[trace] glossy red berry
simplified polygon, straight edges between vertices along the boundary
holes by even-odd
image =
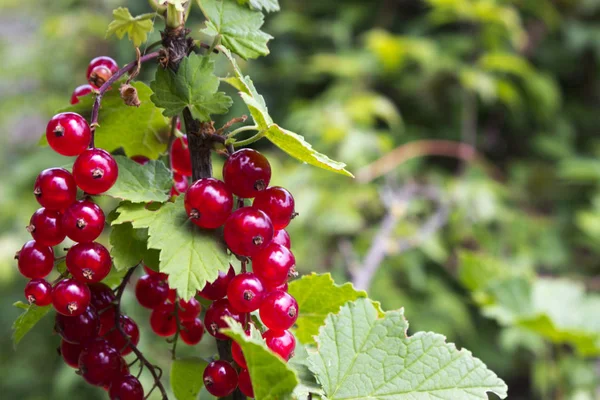
[[[172,144],[170,152],[170,159],[171,167],[173,171],[179,174],[187,177],[192,176],[192,167],[189,147],[188,144],[188,139],[185,134],[183,137],[175,139]]]
[[[88,84],[83,84],[85,85],[81,85],[74,89],[70,101],[71,106],[80,102],[80,97],[86,96],[92,92],[93,88],[92,86]]]
[[[46,136],[48,143],[53,150],[62,155],[67,156],[76,156],[80,154],[89,146],[91,138],[91,130],[86,120],[79,114],[71,112],[66,112],[55,115],[48,123],[46,129]]]
[[[186,193],[189,187],[189,183],[188,178],[182,175],[175,173],[173,175],[173,185],[170,194],[172,196],[178,196],[178,195]]]
[[[109,332],[105,337],[106,340],[124,356],[130,354],[132,350],[128,343],[128,341],[117,328]],[[122,331],[126,334],[129,339],[129,342],[135,346],[139,343],[140,333],[138,326],[133,319],[125,315],[120,315],[120,324]]]
[[[27,283],[24,290],[25,297],[30,304],[34,304],[38,306],[46,306],[52,303],[52,287],[50,283],[43,279],[33,279]]]
[[[238,385],[241,392],[246,396],[252,398],[254,398],[254,394],[252,385],[249,373],[247,369],[243,369],[239,374],[238,379]]]
[[[77,186],[73,177],[70,172],[62,168],[50,168],[42,171],[38,176],[34,185],[34,193],[38,202],[47,209],[60,211],[65,209],[72,204],[76,200]]]
[[[276,286],[284,284],[287,280],[289,275],[295,265],[295,259],[291,251],[287,248],[281,245],[272,242],[267,246],[258,252],[252,259],[252,267],[255,274],[270,286]]]
[[[119,68],[115,60],[109,57],[105,56],[101,56],[95,58],[91,60],[88,66],[86,73],[86,78],[89,79],[91,75],[93,69],[98,66],[103,66],[109,69],[113,74],[117,72]]]
[[[268,187],[271,177],[271,168],[267,159],[260,153],[251,149],[242,149],[233,153],[226,161],[223,167],[223,176],[225,183],[232,193],[243,198],[254,198]]]
[[[116,314],[116,310],[115,306],[110,306],[99,312],[100,326],[99,337],[103,337],[112,330],[115,326]]]
[[[153,310],[150,317],[150,324],[153,332],[159,336],[166,337],[174,335],[177,330],[177,320],[175,314],[175,304],[164,302]]]
[[[136,155],[131,157],[132,160],[141,165],[143,165],[147,164],[150,160],[148,157],[141,155]]]
[[[241,273],[234,277],[230,283],[227,290],[227,297],[230,303],[235,309],[241,313],[247,313],[257,310],[261,304],[265,293],[265,289],[260,279],[253,273]]]
[[[247,368],[247,364],[241,348],[239,344],[236,342],[232,342],[231,347],[232,357],[235,362],[242,368]]]
[[[82,314],[75,316],[68,316],[58,313],[56,314],[55,323],[55,330],[62,338],[64,340],[71,343],[84,345],[98,337],[100,327],[100,323],[98,315],[96,311],[93,307],[88,306]]]
[[[154,275],[159,274],[165,280],[167,280],[168,276],[169,275],[154,270],[146,265],[143,265],[143,268],[147,275]]]
[[[44,208],[40,208],[33,214],[27,227],[28,231],[36,242],[43,245],[52,246],[58,245],[60,243],[65,239],[66,235],[63,229],[62,222],[62,215],[57,211],[51,210]]]
[[[89,284],[88,287],[91,293],[91,305],[94,306],[97,311],[100,312],[111,306],[116,298],[111,288],[103,283],[99,282]]]
[[[253,202],[253,206],[265,212],[270,218],[275,230],[280,230],[286,227],[297,214],[295,212],[295,203],[292,194],[287,190],[281,187],[276,186],[274,187],[270,187],[258,194]]]
[[[204,324],[209,334],[220,340],[226,340],[229,338],[218,331],[221,329],[229,327],[223,318],[224,317],[228,317],[232,318],[238,322],[242,323],[242,314],[234,309],[227,299],[221,299],[213,302],[206,311],[204,319]]]
[[[18,268],[21,274],[27,278],[32,279],[45,277],[52,271],[54,263],[54,252],[51,247],[38,243],[34,240],[31,240],[24,244],[24,245],[15,257],[18,259]]]
[[[80,355],[83,350],[83,346],[78,344],[70,343],[62,339],[60,347],[60,353],[63,359],[67,365],[73,368],[78,368],[78,362]]]
[[[201,306],[199,302],[195,298],[191,298],[189,301],[179,300],[178,305],[179,303],[178,316],[180,321],[184,321],[193,320],[200,314],[201,310]]]
[[[52,302],[54,307],[58,313],[68,316],[77,316],[83,314],[90,303],[91,297],[90,290],[85,284],[73,279],[63,279],[54,286],[52,294]]]
[[[104,279],[110,271],[112,263],[109,251],[102,245],[95,242],[89,243],[79,243],[70,248],[66,257],[66,264],[69,271],[76,280],[87,283],[98,282]]]
[[[73,176],[78,187],[87,193],[94,195],[103,193],[110,189],[116,181],[118,176],[118,167],[116,162],[112,156],[106,150],[96,148],[86,150],[77,157],[73,166]]]
[[[283,229],[279,229],[281,230],[276,230],[273,237],[272,242],[275,243],[279,244],[289,249],[291,249],[291,240],[289,235],[287,231]]]
[[[242,207],[231,214],[225,223],[224,232],[224,238],[227,245],[232,252],[238,255],[252,257],[260,250],[268,245],[271,241],[274,233],[272,224],[269,218],[264,212],[252,207]]]
[[[131,375],[127,375],[119,377],[112,381],[109,391],[109,395],[111,400],[144,400],[144,392],[143,387],[137,378]]]
[[[208,300],[217,300],[222,298],[226,296],[227,292],[227,288],[230,282],[235,275],[235,271],[231,265],[227,272],[219,271],[219,275],[217,279],[213,282],[207,283],[201,291],[198,291],[198,295]]]
[[[223,225],[231,213],[233,205],[233,199],[232,195],[223,182],[213,178],[204,178],[193,183],[187,191],[185,195],[185,205],[186,211],[192,222],[202,228],[213,229]]]
[[[163,303],[169,295],[169,287],[164,277],[159,274],[154,274],[152,275],[144,275],[137,282],[135,290],[136,297],[139,303],[145,308],[154,309]]]
[[[287,330],[280,331],[274,330],[267,330],[261,335],[265,341],[268,348],[272,351],[277,354],[286,361],[292,356],[296,345],[295,337]]]
[[[208,392],[214,396],[219,397],[225,397],[232,393],[238,387],[238,378],[237,373],[231,364],[225,361],[220,360],[214,361],[209,364],[204,371],[203,378],[204,384]]]
[[[283,284],[275,286],[271,285],[269,285],[269,282],[265,282],[265,288],[267,293],[268,293],[279,290],[282,291],[287,292],[288,290],[288,284],[287,282]]]
[[[275,291],[268,294],[265,298],[259,310],[260,317],[265,326],[270,329],[280,331],[289,329],[295,322],[298,316],[298,305],[295,299],[288,293],[281,291]]]
[[[74,203],[66,209],[63,215],[62,224],[64,230],[67,236],[75,242],[91,242],[98,238],[104,229],[105,220],[105,216],[103,211],[97,204],[90,200],[81,200]]]
[[[119,376],[123,368],[124,361],[117,350],[104,339],[96,339],[85,349],[82,352],[79,359],[79,364],[81,375],[89,384],[97,386],[106,386]]]
[[[177,291],[173,289],[169,289],[169,293],[167,299],[169,302],[174,303],[176,302],[177,298]]]
[[[97,57],[91,61],[88,67],[86,75],[89,83],[96,89],[100,88],[104,83],[112,77],[112,75],[118,71],[118,65],[112,58],[108,57]]]
[[[181,339],[188,345],[194,345],[198,344],[201,340],[203,336],[204,332],[204,326],[201,320],[197,318],[191,320],[181,321],[182,330],[180,332]]]

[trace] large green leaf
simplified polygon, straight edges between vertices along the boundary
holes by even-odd
[[[146,42],[148,34],[153,30],[153,20],[157,14],[153,13],[148,13],[133,17],[127,8],[120,7],[112,11],[114,19],[109,25],[106,34],[106,38],[114,34],[120,39],[122,39],[126,33],[130,41],[132,41],[135,47],[139,47],[142,43]]]
[[[316,352],[309,354],[309,367],[321,384],[328,399],[402,399],[421,400],[444,399],[451,400],[488,399],[487,392],[495,393],[501,398],[507,398],[506,384],[467,350],[458,350],[455,345],[446,343],[444,336],[432,333],[419,332],[412,336],[405,335],[408,327],[402,310],[387,312],[383,318],[378,318],[378,311],[367,298],[343,306],[339,314],[329,316],[317,339],[318,345]]]
[[[124,156],[115,156],[119,169],[118,179],[113,186],[105,194],[112,197],[133,202],[164,202],[170,198],[169,191],[173,184],[171,171],[166,167],[162,161],[156,160],[150,160],[144,166]]]
[[[35,305],[29,305],[19,301],[13,304],[19,308],[25,310],[15,321],[12,326],[13,334],[12,336],[13,340],[13,345],[16,347],[21,340],[51,309],[53,307],[49,306],[39,307]]]
[[[269,54],[267,43],[272,37],[268,34],[260,30],[264,22],[264,17],[261,12],[251,10],[246,7],[239,4],[234,0],[196,0],[201,8],[207,20],[206,25],[202,32],[208,35],[215,36],[220,35],[222,44],[230,50],[245,59],[251,58],[255,58]]]
[[[144,258],[147,252],[147,239],[148,241],[147,229],[134,229],[131,223],[125,223],[112,226],[111,232],[109,237],[109,241],[111,245],[110,251],[114,267],[119,271],[130,268],[140,263]]]
[[[269,12],[279,11],[280,7],[277,0],[237,0],[239,4],[247,4],[252,8],[258,10],[263,10]]]
[[[316,395],[323,395],[323,392],[315,377],[308,367],[308,353],[303,344],[297,342],[295,348],[293,357],[289,361],[288,365],[295,370],[299,380],[299,383],[294,390],[292,397],[295,399],[301,399],[303,400],[308,398],[309,394]]]
[[[181,196],[173,203],[167,203],[155,211],[150,209],[143,204],[122,203],[116,211],[120,214],[111,224],[116,225],[131,222],[133,227],[137,229],[148,228],[148,248],[160,250],[160,259],[159,271],[169,274],[169,284],[171,288],[176,289],[182,298],[189,299],[195,295],[197,291],[203,288],[207,281],[214,281],[218,276],[219,271],[228,271],[230,259],[223,244],[215,231],[203,231],[196,227],[189,219],[185,211]]]
[[[208,364],[206,361],[196,357],[187,358],[174,360],[171,366],[170,379],[171,387],[177,400],[196,400],[200,391],[204,385],[202,378],[205,369]]]

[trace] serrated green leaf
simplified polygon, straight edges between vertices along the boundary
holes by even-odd
[[[325,395],[313,374],[308,367],[308,353],[303,344],[297,342],[295,348],[293,357],[289,361],[288,365],[296,371],[300,383],[295,387],[292,397],[295,399],[301,399],[303,400],[308,398],[310,393],[311,394]]]
[[[206,25],[202,32],[211,36],[215,36],[220,35],[222,44],[234,53],[245,59],[251,58],[255,58],[269,54],[267,43],[273,37],[260,29],[264,22],[264,17],[261,12],[251,10],[246,7],[239,4],[234,0],[196,0],[201,8],[207,20]]]
[[[147,241],[148,237],[146,229],[134,229],[131,223],[123,223],[112,227],[109,239],[111,246],[110,252],[115,269],[119,271],[124,269],[128,269],[140,263],[145,257],[147,250]]]
[[[14,303],[14,306],[19,308],[25,310],[15,321],[12,326],[13,334],[12,336],[13,340],[13,344],[15,348],[18,344],[29,331],[53,308],[50,306],[39,307],[35,305],[29,305],[19,301],[19,302]]]
[[[251,335],[247,337],[242,326],[234,320],[227,318],[228,328],[220,331],[239,344],[244,354],[251,380],[256,400],[278,400],[289,397],[298,383],[297,377],[293,370],[279,357],[269,350],[256,329],[251,325]]]
[[[206,361],[196,357],[187,358],[174,360],[171,366],[170,377],[170,381],[173,392],[177,400],[196,400],[200,391],[204,385],[203,384],[202,377],[205,369],[208,364]]]
[[[202,121],[207,121],[211,120],[210,114],[222,114],[227,112],[232,103],[231,98],[222,92],[217,92],[219,85],[219,79],[214,74],[214,62],[208,57],[193,54],[183,59],[176,73],[170,70],[158,68],[156,74],[155,79],[151,84],[151,88],[155,92],[150,99],[159,107],[164,108],[163,114],[171,118],[181,113],[185,107],[189,108],[194,117]]]
[[[454,344],[445,343],[445,336],[432,333],[419,332],[409,337],[405,336],[408,326],[403,314],[403,310],[387,312],[383,318],[378,318],[377,310],[368,299],[360,299],[343,306],[339,314],[329,316],[317,339],[318,347],[315,353],[309,353],[309,367],[322,385],[327,398],[331,400],[344,399],[402,399],[421,400],[444,399],[451,400],[488,399],[487,393],[492,392],[505,399],[507,395],[507,385],[467,350],[457,350]]]
[[[118,178],[114,185],[105,194],[112,197],[133,202],[162,202],[166,201],[170,198],[169,192],[173,184],[171,171],[166,167],[162,161],[156,160],[150,160],[146,164],[142,165],[125,156],[115,156],[119,170]]]
[[[263,10],[267,12],[273,12],[281,10],[278,3],[278,0],[237,0],[239,4],[243,5],[248,4],[252,9],[259,10]]]
[[[126,33],[129,39],[133,42],[134,46],[138,47],[147,40],[148,33],[153,30],[153,18],[157,15],[154,13],[149,13],[140,15],[136,17],[132,16],[127,8],[120,7],[112,11],[114,19],[109,25],[106,34],[107,38],[114,34],[120,39],[122,39]]]
[[[160,261],[159,270],[169,275],[168,282],[171,288],[176,289],[181,297],[187,300],[194,296],[198,290],[202,289],[207,281],[214,281],[218,276],[219,271],[228,271],[230,259],[223,244],[215,231],[204,231],[199,229],[190,221],[184,209],[183,198],[179,197],[174,203],[166,203],[156,211],[150,210],[143,204],[122,203],[118,209],[119,216],[111,224],[115,225],[130,222],[135,229],[148,228],[148,248],[160,250]]]

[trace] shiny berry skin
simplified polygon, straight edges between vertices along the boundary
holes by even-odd
[[[88,200],[81,200],[74,203],[65,210],[62,220],[62,226],[67,236],[72,240],[80,243],[87,242],[91,242],[98,238],[104,229],[105,219],[104,213],[100,207],[92,201]]]
[[[241,392],[246,396],[252,398],[254,398],[254,394],[252,385],[249,373],[247,369],[244,369],[239,372],[238,381],[238,385]]]
[[[141,165],[143,165],[147,164],[150,160],[148,157],[141,155],[134,155],[136,156],[132,156],[131,159],[132,160]]]
[[[131,375],[127,375],[119,377],[112,381],[109,391],[109,395],[111,400],[144,400],[144,392],[143,387],[137,378]]]
[[[245,313],[251,312],[257,310],[261,304],[265,293],[265,289],[260,279],[253,273],[241,273],[234,277],[230,283],[227,290],[227,297],[230,303],[237,311]]]
[[[275,243],[279,244],[289,249],[291,249],[291,240],[289,235],[287,231],[283,229],[279,229],[281,230],[276,230],[273,237],[272,242]]]
[[[60,346],[60,353],[63,359],[67,365],[73,368],[78,368],[78,362],[80,355],[83,350],[83,346],[76,344],[67,342],[63,339]]]
[[[82,352],[79,359],[79,364],[81,375],[89,384],[97,386],[107,386],[120,375],[124,362],[117,349],[110,345],[106,340],[98,338],[94,341],[85,349]]]
[[[85,150],[75,161],[73,168],[73,176],[78,187],[87,193],[94,195],[103,193],[110,189],[116,181],[118,176],[118,167],[116,162],[112,156],[105,150],[97,148]]]
[[[269,218],[264,212],[252,207],[242,207],[231,214],[225,223],[224,232],[224,238],[227,245],[232,252],[238,255],[252,257],[260,250],[265,247],[271,242],[274,232],[272,224]]]
[[[65,239],[66,235],[63,229],[62,222],[62,215],[57,211],[51,210],[44,208],[40,208],[33,214],[27,227],[28,231],[36,242],[43,245],[52,246],[58,245],[60,243]]]
[[[295,265],[295,259],[291,251],[287,248],[281,245],[272,242],[267,246],[258,252],[252,259],[252,267],[255,274],[262,280],[270,286],[276,286],[284,284],[287,280],[291,270]]]
[[[267,330],[262,335],[263,339],[264,339],[268,348],[272,351],[277,354],[286,361],[291,357],[294,351],[296,344],[295,338],[289,331],[285,330],[281,331]]]
[[[180,332],[181,339],[188,345],[194,345],[198,344],[201,340],[203,336],[204,332],[204,326],[201,320],[197,318],[181,322],[182,328]]]
[[[21,274],[27,278],[32,279],[45,277],[52,271],[54,263],[54,252],[52,248],[38,243],[35,240],[27,241],[15,257],[18,259],[18,268]]]
[[[177,322],[175,314],[175,304],[164,302],[153,310],[150,317],[150,324],[153,332],[159,336],[166,337],[174,335],[177,330]]]
[[[238,387],[238,378],[237,373],[231,364],[225,361],[220,360],[214,361],[209,364],[204,371],[203,378],[204,384],[208,392],[214,396],[219,397],[225,397],[232,393]]]
[[[52,294],[52,304],[58,313],[68,316],[77,316],[83,314],[86,310],[91,300],[91,294],[87,285],[73,279],[63,279],[54,286]]]
[[[229,338],[218,331],[221,329],[229,327],[223,318],[224,317],[228,317],[232,318],[238,322],[242,323],[242,314],[233,308],[227,299],[221,299],[213,302],[206,311],[204,319],[204,324],[209,334],[220,340],[226,340]]]
[[[281,291],[274,291],[265,296],[264,300],[259,310],[259,314],[262,321],[267,328],[280,331],[289,329],[296,322],[298,315],[298,305],[296,300],[288,293]]]
[[[46,306],[52,303],[52,285],[44,279],[38,279],[33,279],[27,283],[24,289],[25,297],[30,304],[34,304],[38,306]]]
[[[87,95],[91,93],[94,88],[91,85],[87,84],[83,84],[85,85],[81,85],[74,89],[70,101],[71,106],[80,102],[80,97],[86,96]]]
[[[104,310],[111,305],[116,298],[111,288],[103,283],[99,282],[87,285],[91,293],[91,305],[95,307],[98,312],[100,312]]]
[[[281,187],[276,186],[274,187],[270,187],[258,194],[253,201],[253,207],[257,208],[265,212],[270,218],[275,230],[280,230],[286,227],[296,215],[295,210],[295,203],[292,194],[287,190]]]
[[[143,265],[143,268],[147,275],[154,275],[158,274],[163,277],[164,280],[167,280],[168,276],[168,275],[154,270],[146,265]]]
[[[91,75],[93,69],[98,66],[103,66],[109,69],[112,74],[116,73],[119,69],[118,65],[115,60],[109,57],[105,56],[101,56],[95,58],[91,60],[87,68],[86,74],[86,78],[89,79]]]
[[[99,337],[103,337],[115,327],[115,320],[116,310],[115,306],[109,306],[109,307],[100,312],[99,313],[100,324],[100,328]]]
[[[48,123],[46,129],[46,136],[48,143],[53,150],[64,156],[76,156],[80,154],[89,146],[91,138],[91,132],[90,127],[85,119],[79,114],[71,112],[66,112],[55,115]]]
[[[93,307],[88,306],[83,313],[77,316],[68,316],[58,313],[56,314],[55,323],[55,330],[62,338],[64,340],[71,343],[85,345],[98,337],[100,327],[100,323],[98,315],[96,311]]]
[[[38,202],[44,207],[51,210],[62,211],[72,204],[76,200],[77,188],[73,175],[65,169],[61,168],[50,168],[42,171],[38,176],[34,185],[34,193]]]
[[[279,290],[282,291],[287,292],[288,290],[288,284],[287,282],[283,284],[275,286],[269,285],[269,282],[265,282],[265,286],[267,293],[268,293]]]
[[[191,298],[189,301],[179,300],[178,305],[179,303],[178,316],[180,321],[184,321],[193,320],[197,318],[201,311],[201,306],[199,302],[195,298]]]
[[[129,355],[132,351],[126,339],[117,328],[107,334],[105,338],[111,345],[119,351],[122,356]],[[125,315],[120,315],[120,325],[123,332],[128,336],[131,343],[136,346],[139,342],[140,334],[139,328],[133,319]]]
[[[169,289],[169,293],[167,299],[169,302],[174,303],[176,302],[177,298],[177,291],[173,289]]]
[[[186,193],[190,185],[189,184],[188,178],[182,175],[175,173],[173,175],[173,185],[171,189],[170,195],[173,196],[177,196],[183,193],[183,194]]]
[[[232,195],[223,182],[213,178],[205,178],[196,181],[190,186],[185,195],[185,207],[188,215],[193,223],[202,228],[213,229],[223,225],[231,213],[233,205],[233,199]]]
[[[188,144],[188,139],[186,135],[180,138],[176,138],[173,142],[170,151],[170,161],[172,170],[177,173],[184,176],[188,177],[192,176],[192,167],[189,147]]]
[[[219,276],[215,281],[211,282],[207,282],[203,289],[200,291],[198,291],[198,295],[208,300],[217,300],[222,298],[226,296],[227,292],[227,288],[230,282],[235,275],[235,271],[231,265],[227,272],[219,271]]]
[[[98,66],[93,68],[88,81],[93,88],[99,89],[112,77],[112,73],[108,67],[102,66]]]
[[[159,274],[154,274],[152,275],[144,275],[137,282],[135,290],[136,297],[139,303],[145,308],[154,309],[163,303],[169,297],[169,287],[164,277]]]
[[[226,161],[223,167],[223,176],[225,183],[232,193],[243,198],[254,198],[268,187],[271,177],[271,168],[267,159],[260,152],[250,149],[242,149],[233,153]]]
[[[109,251],[102,245],[95,242],[89,243],[79,243],[69,249],[66,258],[66,264],[69,271],[73,276],[73,278],[82,282],[89,283],[98,282],[104,279],[110,271],[112,263]]]
[[[239,344],[236,342],[232,342],[231,347],[231,351],[233,360],[241,367],[243,368],[247,368],[247,364],[241,348]]]

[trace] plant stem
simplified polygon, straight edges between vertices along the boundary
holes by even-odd
[[[237,147],[246,146],[255,142],[259,140],[265,136],[268,130],[267,131],[266,129],[259,132],[255,135],[247,139],[239,141],[235,141],[231,144],[235,147]],[[228,139],[228,142],[226,142],[227,144],[230,140]]]
[[[254,130],[257,131],[259,130],[259,127],[254,125],[250,126],[243,126],[232,131],[226,136],[228,139],[233,137],[242,132]]]

